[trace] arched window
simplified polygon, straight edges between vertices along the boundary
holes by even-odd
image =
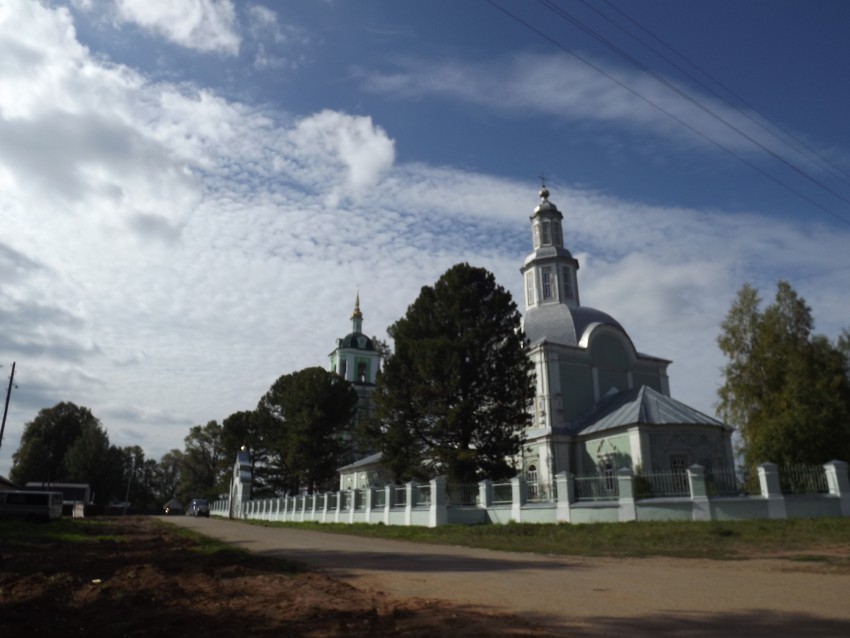
[[[541,493],[538,478],[538,471],[536,465],[532,464],[528,468],[526,472],[526,480],[529,500],[534,501],[539,500]]]

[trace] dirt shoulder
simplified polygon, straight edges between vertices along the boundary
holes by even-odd
[[[110,519],[90,532],[125,539],[120,541],[91,538],[83,542],[14,545],[0,537],[0,636],[160,636],[167,633],[182,636],[452,636],[460,637],[557,636],[594,637],[616,635],[696,638],[721,635],[771,636],[795,634],[818,637],[850,635],[850,608],[846,603],[850,574],[825,572],[818,560],[810,563],[777,559],[726,561],[659,559],[611,559],[556,557],[418,544],[287,529],[271,529],[228,521],[175,517],[170,522],[226,541],[250,553],[198,553],[194,542],[178,535],[176,528],[151,518]],[[288,561],[299,560],[305,567],[297,568]]]
[[[291,636],[295,637],[368,636],[424,637],[429,636],[546,636],[555,635],[508,614],[482,614],[457,605],[420,600],[402,600],[373,591],[362,590],[324,574],[291,569],[262,557],[230,553],[204,554],[192,551],[194,543],[151,518],[118,518],[91,533],[121,537],[127,540],[19,545],[0,539],[0,636],[165,636]]]
[[[850,636],[850,611],[846,593],[850,588],[850,573],[830,569],[844,561],[804,561],[743,554],[736,560],[657,558],[608,558],[543,555],[416,543],[289,528],[256,526],[234,521],[178,517],[171,522],[190,527],[261,556],[294,558],[364,591],[380,592],[402,599],[449,601],[466,609],[507,613],[564,636],[606,636],[624,632],[632,636],[715,636],[723,634],[763,636],[788,635],[794,629],[807,636]],[[828,547],[812,548],[816,552],[830,552]]]

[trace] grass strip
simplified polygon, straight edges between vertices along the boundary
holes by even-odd
[[[509,551],[580,556],[704,558],[726,560],[813,550],[826,547],[850,553],[850,518],[820,518],[814,519],[692,522],[686,521],[607,523],[575,525],[563,524],[521,524],[464,526],[450,525],[434,528],[395,526],[379,524],[290,523],[260,521],[245,521],[252,524],[275,527],[288,527],[343,534]]]

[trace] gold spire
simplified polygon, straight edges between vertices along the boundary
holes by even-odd
[[[359,291],[359,287],[357,290],[354,310],[351,319],[362,319],[362,314],[360,308]]]

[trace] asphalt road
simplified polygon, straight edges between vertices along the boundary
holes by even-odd
[[[446,600],[486,611],[501,611],[517,614],[546,627],[563,629],[568,636],[605,636],[623,632],[632,636],[767,636],[850,637],[850,575],[813,572],[810,564],[778,560],[718,561],[662,558],[640,559],[580,558],[505,552],[367,538],[286,528],[271,528],[214,518],[166,517],[165,521],[194,530],[258,554],[296,560],[360,588],[369,588],[399,597]]]

